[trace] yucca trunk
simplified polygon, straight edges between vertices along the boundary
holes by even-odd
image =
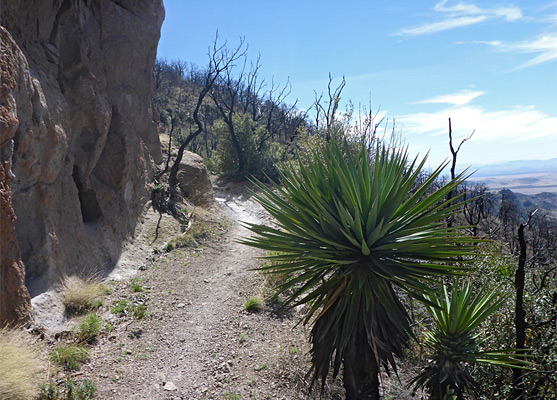
[[[343,305],[342,295],[316,320],[311,334],[312,350],[312,362],[314,366],[314,380],[319,379],[324,383],[332,362],[334,379],[343,365],[343,382],[347,400],[379,400],[379,382],[380,365],[386,364],[393,354],[400,355],[403,347],[408,339],[407,334],[393,329],[383,332],[378,326],[395,326],[394,322],[385,318],[387,314],[384,308],[379,305],[365,313],[358,304],[351,304],[356,308],[349,311]],[[362,318],[358,318],[351,324],[345,324],[351,315],[367,315],[367,324],[370,331],[366,330],[366,321]],[[387,343],[385,335],[388,331],[391,342]],[[375,346],[378,354],[373,350]],[[389,349],[386,353],[385,348]]]
[[[347,354],[343,363],[344,369],[343,382],[346,393],[346,400],[380,400],[379,389],[379,367],[372,353],[364,357],[363,352],[373,353],[367,344],[367,348],[361,349],[355,349]],[[370,362],[364,362],[366,358]]]

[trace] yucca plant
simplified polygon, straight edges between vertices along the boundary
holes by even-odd
[[[412,334],[409,317],[394,287],[422,300],[437,277],[465,273],[465,269],[456,260],[465,261],[473,246],[467,245],[474,240],[460,236],[454,228],[448,229],[443,221],[458,207],[445,202],[446,196],[464,179],[461,175],[436,191],[430,189],[447,164],[440,165],[415,191],[411,193],[426,160],[409,162],[407,152],[403,150],[388,150],[382,146],[378,146],[373,163],[364,147],[357,156],[352,157],[347,145],[334,139],[314,150],[307,163],[298,160],[280,167],[281,183],[268,188],[260,184],[255,199],[277,220],[278,228],[252,224],[246,224],[256,236],[243,240],[244,244],[274,252],[266,257],[272,261],[261,268],[265,272],[282,274],[291,277],[277,288],[277,293],[289,293],[284,306],[308,305],[308,312],[304,321],[313,325],[311,332],[313,384],[318,378],[324,383],[332,367],[334,377],[344,367],[343,376],[347,399],[379,399],[379,366],[396,368],[394,356],[400,355]]]
[[[424,304],[434,323],[433,328],[425,333],[423,343],[431,352],[432,360],[412,382],[415,391],[419,388],[426,388],[431,400],[442,400],[450,393],[454,393],[455,399],[462,399],[466,393],[479,396],[481,387],[471,374],[469,368],[475,364],[480,363],[504,367],[525,367],[524,355],[516,355],[515,350],[497,351],[482,351],[481,346],[487,338],[482,339],[477,329],[486,319],[504,303],[506,297],[500,295],[496,289],[489,290],[481,289],[478,295],[474,295],[472,285],[468,282],[459,290],[455,284],[450,292],[444,284],[443,289],[443,296],[439,298],[431,295],[425,295],[430,304]]]

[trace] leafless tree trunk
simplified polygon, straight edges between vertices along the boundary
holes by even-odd
[[[452,157],[451,168],[450,167],[451,176],[451,180],[454,180],[456,175],[456,164],[458,152],[460,151],[462,145],[472,137],[475,131],[474,131],[469,135],[461,141],[456,150],[455,150],[453,145],[452,130],[451,120],[449,117],[449,144]],[[447,201],[449,201],[448,206],[452,205],[451,204],[451,199],[453,198],[455,189],[450,191],[447,196]],[[452,217],[449,217],[447,221],[447,226],[450,228],[452,225]]]
[[[203,123],[199,114],[201,107],[206,96],[212,89],[215,83],[224,71],[229,71],[234,62],[245,55],[244,40],[242,39],[237,47],[230,51],[226,46],[226,41],[223,45],[218,45],[218,32],[211,48],[209,50],[209,64],[203,76],[203,85],[199,93],[192,117],[197,127],[195,131],[191,132],[186,139],[181,145],[178,151],[177,156],[170,170],[169,183],[172,197],[175,193],[177,182],[177,173],[185,150],[192,140],[196,138],[203,130]]]
[[[209,94],[214,103],[219,110],[220,114],[228,128],[234,148],[238,158],[238,175],[242,175],[246,174],[245,167],[244,153],[240,144],[234,128],[234,123],[233,118],[239,103],[238,99],[242,90],[245,72],[245,55],[246,51],[241,51],[239,46],[234,56],[234,62],[240,58],[244,58],[244,66],[238,77],[234,78],[233,73],[233,69],[235,65],[233,62],[228,63],[222,71],[223,75],[219,79],[218,83],[219,87],[218,90],[212,90]],[[241,46],[243,46],[243,39],[241,39]]]
[[[325,129],[326,141],[329,142],[333,131],[336,113],[338,109],[341,97],[340,96],[346,84],[345,78],[343,77],[341,82],[333,91],[332,86],[333,77],[329,73],[328,94],[328,100],[325,107],[322,103],[323,95],[322,93],[319,97],[315,92],[315,98],[314,105],[316,109],[316,124],[319,131],[320,118],[325,118]]]
[[[520,224],[518,230],[519,255],[518,262],[518,267],[516,271],[514,284],[516,292],[515,311],[516,348],[519,353],[525,351],[526,333],[526,313],[524,309],[523,302],[525,283],[525,269],[527,257],[527,247],[524,230],[528,226],[535,211],[529,217],[527,223]],[[519,368],[513,368],[513,378],[511,399],[516,400],[522,399],[524,390],[523,371]]]

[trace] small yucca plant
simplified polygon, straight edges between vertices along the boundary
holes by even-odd
[[[396,287],[423,301],[424,295],[431,292],[431,284],[437,277],[464,273],[465,269],[460,265],[474,249],[467,244],[478,240],[460,236],[455,228],[446,228],[445,219],[456,211],[457,206],[447,203],[446,196],[464,179],[461,175],[436,191],[431,188],[447,164],[440,165],[421,185],[416,184],[426,160],[409,162],[406,151],[392,150],[379,146],[372,163],[365,147],[353,158],[347,144],[339,144],[334,137],[329,143],[313,151],[308,160],[302,160],[280,167],[281,183],[269,188],[260,184],[255,199],[277,220],[278,228],[252,224],[247,225],[256,236],[242,241],[248,245],[275,252],[265,257],[272,261],[260,269],[266,272],[281,274],[289,278],[277,288],[278,293],[288,294],[284,306],[309,305],[305,322],[313,325],[311,333],[314,381],[319,378],[324,382],[332,366],[334,377],[344,365],[344,383],[347,399],[379,399],[379,367],[390,365],[395,368],[394,355],[400,355],[412,333],[409,316],[394,288]]]
[[[455,284],[449,294],[447,287],[443,285],[443,294],[440,298],[426,294],[428,302],[425,306],[433,321],[433,328],[424,334],[424,345],[430,350],[432,361],[411,383],[416,389],[425,387],[432,400],[442,400],[450,393],[454,393],[455,399],[461,399],[465,393],[472,394],[476,396],[480,395],[480,387],[471,374],[469,368],[475,364],[481,363],[505,367],[524,367],[528,364],[523,359],[518,359],[515,350],[497,351],[487,351],[481,350],[481,346],[488,338],[482,338],[477,329],[486,319],[504,303],[506,297],[500,295],[496,289],[490,290],[481,289],[478,295],[474,295],[471,284],[467,283],[459,290]]]

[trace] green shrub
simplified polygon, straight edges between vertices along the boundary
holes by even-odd
[[[79,326],[77,333],[77,337],[78,341],[83,342],[90,342],[96,339],[98,335],[102,332],[104,323],[103,319],[95,313],[90,313],[84,317]]]
[[[249,312],[258,312],[262,310],[263,308],[263,299],[259,296],[254,296],[249,298],[248,298],[246,302],[245,303],[245,310]]]
[[[133,304],[131,308],[131,314],[133,317],[137,319],[141,319],[145,317],[147,313],[147,307],[143,304],[138,305],[134,304]]]
[[[120,315],[120,316],[126,313],[127,312],[128,304],[127,300],[123,299],[122,299],[112,304],[110,311],[114,314]]]
[[[59,389],[56,383],[57,382],[52,381],[47,384],[43,383],[39,385],[40,393],[40,400],[55,400],[59,399],[60,393]]]
[[[88,400],[93,398],[96,392],[96,385],[92,380],[88,379],[83,380],[81,383],[68,379],[61,385],[62,392],[55,382],[51,382],[48,384],[41,384],[40,389],[41,393],[40,400]]]
[[[65,400],[88,400],[93,398],[96,392],[96,387],[93,381],[89,379],[86,379],[78,385],[75,381],[68,380],[65,385]]]
[[[129,315],[136,319],[141,319],[145,317],[147,312],[147,307],[143,304],[139,304],[129,303],[126,299],[121,299],[112,305],[111,312],[120,316]]]
[[[247,173],[265,181],[268,177],[274,180],[278,178],[278,172],[276,168],[276,164],[284,159],[286,152],[286,148],[278,142],[269,137],[268,132],[265,127],[259,125],[247,114],[238,114],[233,117],[233,123],[236,136],[243,154],[245,171],[239,171],[239,161],[238,156],[232,141],[228,126],[222,121],[217,121],[214,126],[215,132],[219,138],[217,148],[214,154],[213,160],[217,171],[228,176],[236,176],[240,173]]]
[[[143,286],[141,285],[139,277],[136,277],[132,279],[129,285],[132,291],[135,292],[142,292],[145,290]]]
[[[50,354],[50,361],[68,370],[76,370],[85,362],[89,359],[89,351],[86,347],[82,345],[70,344],[61,344],[53,350]]]

